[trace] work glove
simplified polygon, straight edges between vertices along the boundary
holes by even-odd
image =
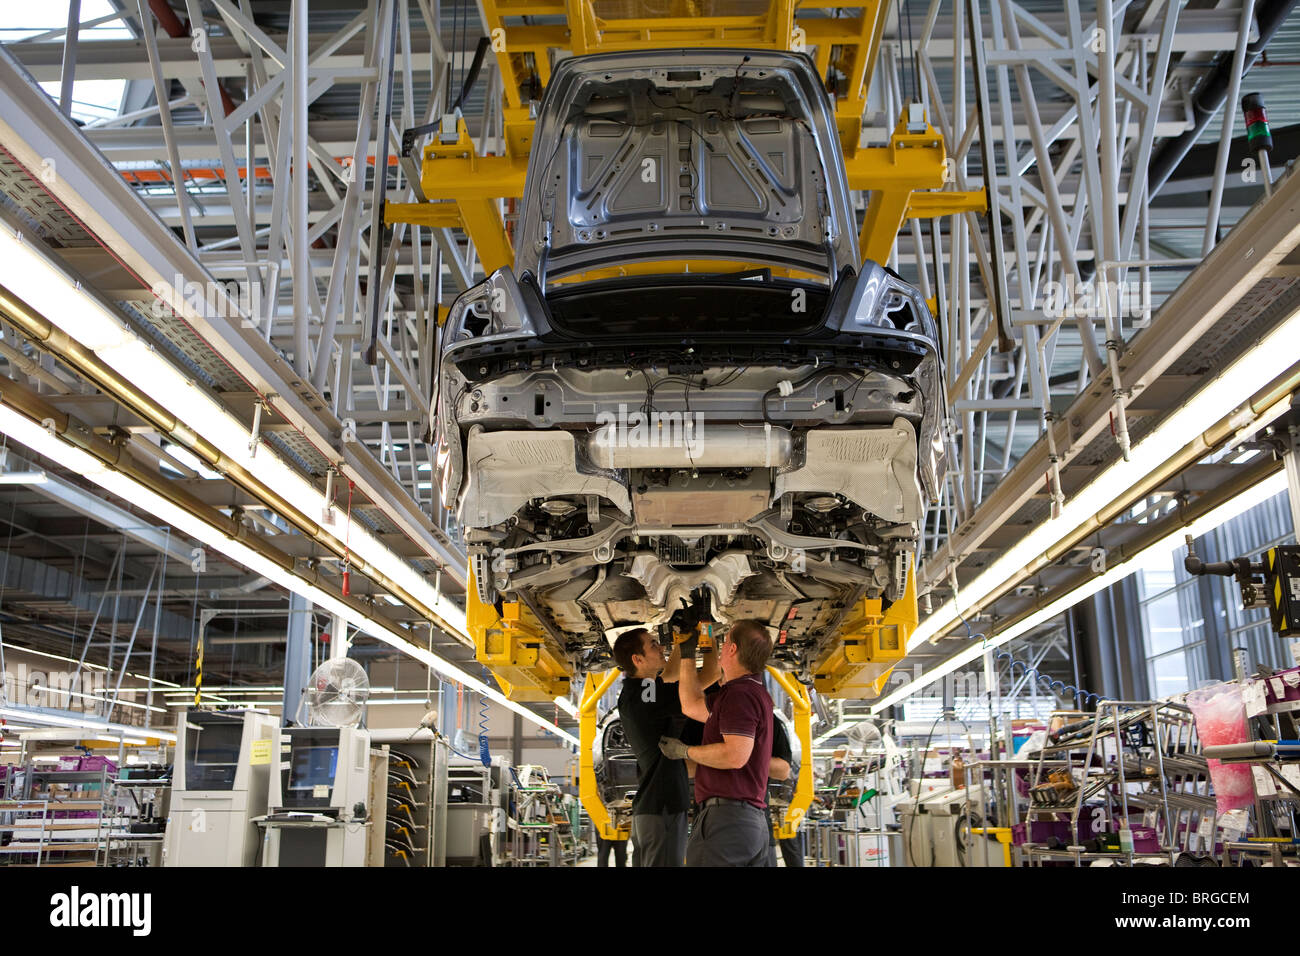
[[[700,605],[696,602],[688,603],[685,599],[681,599],[682,607],[675,611],[671,617],[669,623],[675,634],[681,634],[693,636],[698,636],[698,626],[700,622]]]
[[[659,748],[664,755],[670,759],[679,760],[687,759],[688,745],[682,741],[677,739],[665,736],[661,736],[659,743]]]
[[[698,613],[698,621],[704,623],[714,623],[715,619],[711,612],[711,602],[708,587],[702,586],[692,592],[692,602]]]

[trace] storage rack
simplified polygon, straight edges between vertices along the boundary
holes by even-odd
[[[113,779],[107,767],[96,771],[37,769],[30,757],[22,771],[20,787],[15,779],[8,786],[10,798],[0,801],[0,834],[7,834],[7,842],[0,847],[0,865],[98,867],[108,851],[114,800]],[[67,791],[67,796],[49,794],[49,788],[62,786],[80,789]],[[91,812],[94,817],[70,817],[61,814]]]
[[[169,767],[148,767],[149,775],[143,777],[141,767],[124,769],[113,782],[115,790],[113,813],[109,823],[108,844],[104,862],[108,866],[161,866],[162,847],[165,835],[161,826],[154,832],[136,832],[136,824],[165,823],[168,815],[171,781]],[[149,815],[144,814],[147,806],[150,810]]]
[[[892,857],[901,845],[899,830],[882,825],[873,828],[865,826],[860,806],[864,787],[876,791],[877,822],[882,823],[884,815],[882,796],[888,791],[885,781],[887,751],[871,747],[859,755],[837,758],[841,772],[836,784],[815,788],[825,809],[810,813],[800,825],[806,829],[806,862],[817,867],[899,865]]]
[[[1300,770],[1293,754],[1278,751],[1270,758],[1255,758],[1241,762],[1251,768],[1255,797],[1249,812],[1250,832],[1222,841],[1220,863],[1225,866],[1240,865],[1243,861],[1282,867],[1294,862],[1300,850]],[[1286,688],[1294,685],[1297,668],[1260,676],[1266,688],[1257,688],[1263,695],[1268,684],[1274,687],[1273,699],[1260,709],[1248,707],[1248,725],[1254,740],[1294,740],[1300,737],[1300,700],[1292,699]],[[1242,683],[1260,683],[1259,677],[1248,682],[1243,678]]]
[[[1175,701],[1106,701],[1101,701],[1086,728],[1069,731],[1040,750],[1031,779],[1031,804],[1026,814],[1026,825],[1043,818],[1058,820],[1068,812],[1071,841],[1060,848],[1027,841],[1017,850],[1033,866],[1053,859],[1082,865],[1088,859],[1119,859],[1129,864],[1143,860],[1173,861],[1179,852],[1187,852],[1194,834],[1205,833],[1203,823],[1208,813],[1212,833],[1214,801],[1209,795],[1206,762],[1200,754],[1189,708]],[[1080,822],[1086,808],[1094,835],[1100,837],[1132,827],[1134,811],[1143,813],[1142,821],[1158,833],[1159,851],[1091,850],[1079,840]],[[1065,761],[1064,773],[1069,773],[1072,789],[1054,791],[1047,785],[1048,757]]]
[[[498,865],[504,861],[507,849],[504,823],[505,811],[503,794],[499,785],[503,770],[496,764],[484,766],[480,763],[457,763],[447,765],[445,792],[445,865]]]
[[[570,814],[565,806],[561,789],[543,776],[541,783],[532,783],[528,776],[524,782],[513,772],[510,789],[511,811],[506,822],[510,837],[510,863],[515,866],[554,866],[575,865],[580,854],[580,849]]]
[[[385,867],[445,866],[447,763],[447,742],[426,730],[416,732],[372,733],[372,743],[388,745],[388,780],[385,831]]]

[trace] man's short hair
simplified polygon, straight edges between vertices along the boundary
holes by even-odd
[[[728,633],[728,639],[736,645],[739,663],[750,673],[762,673],[772,650],[772,642],[766,626],[758,620],[746,619],[735,622]]]
[[[644,637],[651,633],[643,627],[622,633],[616,640],[613,647],[614,660],[622,672],[629,675],[635,673],[636,667],[632,659],[634,655],[644,655]]]

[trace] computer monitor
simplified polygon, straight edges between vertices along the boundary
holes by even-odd
[[[294,748],[288,784],[289,791],[310,791],[319,786],[333,787],[337,768],[338,746],[312,746]]]
[[[186,725],[186,783],[189,790],[227,791],[233,788],[240,759],[244,725],[242,715],[197,713],[191,716]]]

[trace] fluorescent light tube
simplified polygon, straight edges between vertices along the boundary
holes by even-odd
[[[1106,587],[1161,558],[1183,542],[1185,535],[1199,537],[1288,488],[1285,473],[1278,472],[1254,487],[1236,496],[1190,524],[1173,532],[1139,552],[1127,561],[1113,567],[1005,630],[978,642],[949,658],[935,668],[892,692],[870,708],[873,715],[921,690],[950,673],[981,658],[986,651],[999,647],[1063,612]]]
[[[15,295],[94,353],[100,360],[173,415],[184,427],[218,448],[228,458],[308,515],[320,515],[330,503],[310,482],[260,442],[255,455],[250,449],[250,430],[217,402],[207,389],[187,377],[104,306],[70,282],[65,274],[29,243],[22,241],[6,226],[0,224],[0,281]],[[338,543],[432,611],[445,629],[468,639],[465,614],[409,564],[356,521],[346,533],[342,521],[322,528]]]
[[[37,485],[47,483],[48,477],[44,471],[20,471],[18,472],[0,472],[0,485]]]
[[[1296,312],[1166,418],[1150,435],[1131,449],[1131,460],[1113,463],[1065,504],[1058,518],[1040,524],[923,621],[906,644],[908,651],[943,634],[998,587],[1145,478],[1215,422],[1250,398],[1259,388],[1287,370],[1295,362],[1295,343],[1300,340],[1300,311]],[[1261,422],[1287,403],[1279,403],[1260,417]],[[1253,416],[1246,416],[1240,426],[1248,426]]]
[[[354,627],[424,663],[434,671],[479,693],[577,747],[577,738],[424,648],[412,642],[390,625],[368,617],[314,585],[288,572],[256,551],[235,540],[126,475],[111,469],[88,454],[66,443],[7,406],[0,406],[0,431],[39,453],[80,474],[112,493],[137,505],[171,526],[215,549],[248,569],[311,601],[317,606],[342,618]]]
[[[34,723],[85,730],[91,735],[107,731],[135,735],[146,734],[150,737],[171,741],[175,741],[175,733],[167,731],[95,720],[94,718],[70,718],[30,709],[0,706],[0,717],[11,717]]]

